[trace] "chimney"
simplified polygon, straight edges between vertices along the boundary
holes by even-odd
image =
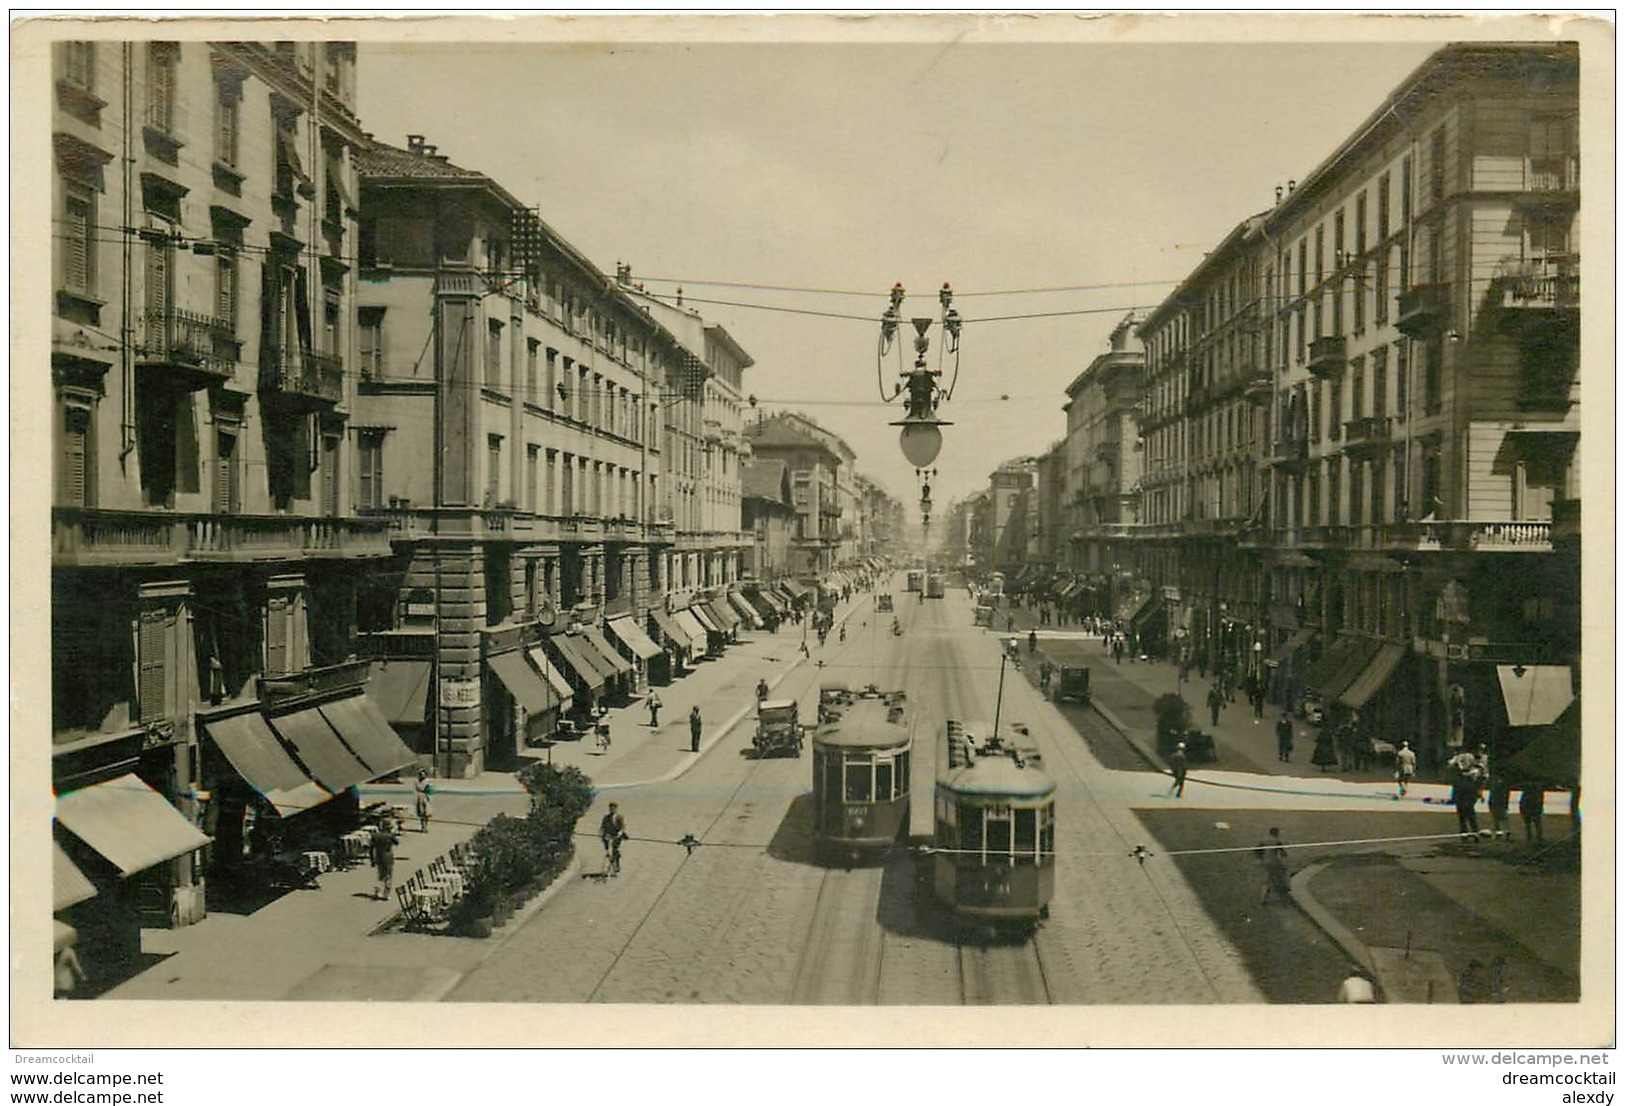
[[[616,266],[616,280],[617,284],[623,287],[633,287],[631,267],[629,263],[618,262]]]
[[[418,134],[408,134],[407,139],[409,152],[420,154],[424,152],[424,142],[425,136]]]
[[[1287,187],[1289,195],[1295,191],[1296,184],[1296,180],[1289,180]]]
[[[1274,188],[1275,203],[1277,206],[1282,202],[1283,196],[1283,190],[1282,186],[1278,185]]]

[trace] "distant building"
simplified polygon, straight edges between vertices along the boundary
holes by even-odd
[[[742,567],[742,575],[764,584],[791,573],[793,568],[791,544],[795,530],[797,512],[793,502],[787,462],[779,459],[758,459],[753,457],[743,464],[741,487],[744,529],[753,539]]]
[[[850,476],[842,478],[841,470],[852,466],[856,456],[844,441],[802,414],[777,413],[748,424],[745,431],[754,459],[783,461],[789,474],[797,524],[791,540],[791,574],[810,579],[823,578],[845,559],[842,554],[851,548],[851,536],[843,536],[842,520],[847,510],[842,498],[842,487],[849,486]]]

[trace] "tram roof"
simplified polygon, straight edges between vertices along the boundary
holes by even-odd
[[[906,716],[902,722],[888,722],[888,706],[882,700],[859,700],[834,720],[821,725],[815,735],[814,746],[849,748],[898,748],[910,744],[912,729]]]
[[[986,756],[974,758],[966,765],[952,769],[939,778],[938,784],[957,794],[989,796],[1001,795],[1020,798],[1036,798],[1050,795],[1055,791],[1056,783],[1048,774],[1034,766],[1020,767],[1009,756]]]

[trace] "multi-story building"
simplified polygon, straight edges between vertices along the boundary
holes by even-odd
[[[651,634],[673,651],[708,647],[703,633],[679,636],[652,618],[674,588],[697,588],[704,577],[682,543],[698,543],[703,521],[701,408],[707,375],[702,324],[685,341],[490,177],[453,164],[417,135],[402,149],[370,139],[360,151],[362,208],[359,313],[361,378],[352,427],[360,460],[355,492],[364,510],[392,523],[395,563],[373,575],[362,606],[369,650],[389,684],[420,689],[393,697],[392,720],[445,775],[464,776],[515,763],[522,742],[547,734],[563,712],[633,692],[667,661]],[[423,687],[439,689],[426,704]]]
[[[787,412],[761,416],[744,431],[754,457],[760,460],[782,460],[790,473],[793,506],[797,513],[795,533],[791,541],[793,575],[807,579],[820,579],[835,569],[841,561],[843,539],[850,545],[852,538],[842,538],[842,521],[847,511],[841,501],[842,467],[850,468],[856,454],[841,439],[801,413]]]
[[[890,555],[896,543],[903,537],[903,505],[877,483],[858,472],[853,479],[858,494],[856,554],[860,560],[872,560]]]
[[[1010,587],[1016,587],[1018,578],[1028,574],[1027,554],[1034,513],[1033,493],[1036,482],[1036,460],[1028,457],[1005,462],[990,475],[989,481],[992,570],[1003,572]]]
[[[1433,760],[1466,741],[1509,752],[1529,733],[1516,685],[1578,658],[1577,566],[1553,551],[1553,512],[1577,506],[1579,277],[1578,52],[1573,45],[1489,44],[1450,46],[1432,56],[1267,217],[1263,260],[1280,441],[1302,441],[1300,464],[1279,466],[1272,478],[1270,543],[1311,563],[1272,571],[1271,599],[1302,614],[1295,626],[1318,635],[1321,657],[1308,682],[1383,734],[1414,739]]]
[[[362,696],[368,669],[355,661],[357,588],[389,554],[387,522],[353,517],[356,190],[353,44],[92,41],[54,45],[52,378],[55,386],[52,536],[53,771],[59,838],[101,893],[77,922],[90,957],[101,939],[127,948],[132,926],[97,934],[115,918],[184,925],[205,913],[205,854],[217,874],[236,873],[310,826],[354,813],[352,786],[414,762]],[[196,825],[214,837],[213,850],[199,854]]]
[[[1047,594],[1067,551],[1062,508],[1068,475],[1066,441],[1062,437],[1037,459],[1035,472],[1034,523],[1028,550],[1028,561],[1033,567],[1033,587]]]
[[[789,474],[785,460],[750,457],[742,466],[742,527],[753,539],[742,567],[741,577],[754,580],[759,588],[791,573],[794,565],[791,550],[797,515],[793,502]]]
[[[1215,668],[1261,667],[1264,618],[1264,582],[1255,549],[1240,545],[1244,528],[1261,521],[1267,416],[1273,381],[1265,366],[1260,283],[1261,215],[1241,222],[1143,323],[1139,330],[1147,355],[1147,378],[1157,395],[1147,406],[1155,411],[1156,494],[1151,496],[1143,535],[1149,571],[1167,609],[1171,648],[1190,660],[1201,658]],[[1183,457],[1176,472],[1167,459]]]
[[[1112,614],[1133,592],[1133,582],[1140,577],[1139,542],[1134,539],[1140,514],[1143,449],[1140,440],[1139,416],[1144,392],[1145,353],[1129,343],[1136,321],[1130,314],[1112,330],[1108,350],[1095,358],[1067,387],[1065,452],[1068,481],[1062,503],[1067,539],[1068,603],[1079,612],[1100,615]]]
[[[1144,519],[1147,575],[1176,590],[1191,632],[1220,663],[1239,655],[1283,703],[1313,691],[1379,741],[1408,739],[1434,764],[1462,744],[1483,742],[1507,756],[1572,700],[1569,675],[1579,655],[1577,550],[1553,542],[1552,525],[1577,519],[1579,272],[1578,250],[1577,51],[1571,45],[1491,44],[1445,47],[1422,65],[1313,173],[1278,197],[1277,207],[1240,225],[1140,328],[1146,348]],[[1249,553],[1262,561],[1262,579],[1248,570]]]

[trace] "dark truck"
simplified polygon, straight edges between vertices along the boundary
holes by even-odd
[[[1043,656],[1052,666],[1049,694],[1055,703],[1070,700],[1087,705],[1091,702],[1090,679],[1090,663],[1100,655],[1098,645],[1083,640],[1047,639],[1042,644]]]

